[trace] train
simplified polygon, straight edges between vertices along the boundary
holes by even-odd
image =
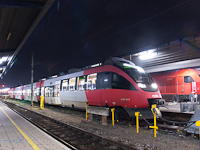
[[[121,110],[131,117],[135,116],[135,112],[138,111],[146,113],[149,112],[151,113],[151,105],[156,104],[160,106],[164,105],[164,101],[155,82],[149,74],[145,73],[145,71],[130,61],[126,60],[122,58],[114,57],[106,59],[100,63],[85,68],[77,72],[69,73],[61,76],[49,78],[45,80],[41,80],[37,82],[33,83],[33,101],[40,102],[40,96],[43,95],[46,104],[50,104],[57,105],[67,106],[75,108],[85,108],[85,102],[87,101],[89,106],[105,107],[114,108],[117,110]],[[27,84],[13,88],[11,88],[8,92],[9,97],[14,99],[25,100],[31,100],[31,84]]]
[[[166,101],[167,102],[173,101],[178,102],[185,102],[189,101],[193,102],[198,101],[198,98],[200,98],[200,71],[190,68],[186,68],[188,69],[183,69],[172,71],[156,73],[152,73],[151,75],[157,84],[162,96]]]

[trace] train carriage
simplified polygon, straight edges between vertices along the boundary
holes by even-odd
[[[24,100],[27,100],[31,101],[31,84],[27,84],[29,85],[24,85]]]
[[[88,67],[80,71],[49,79],[35,83],[34,84],[34,101],[39,101],[40,94],[44,96],[45,103],[59,105],[64,105],[72,107],[85,108],[85,102],[88,101],[88,105],[95,106],[110,107],[114,107],[117,109],[122,109],[126,111],[131,117],[134,116],[134,112],[143,110],[150,112],[150,108],[152,104],[163,105],[163,101],[160,93],[155,82],[151,77],[151,76],[144,72],[144,70],[131,62],[124,59],[118,58],[109,58],[104,61],[97,66]],[[24,85],[25,94],[24,99],[26,100],[30,100],[31,92],[31,85]]]
[[[45,95],[44,96],[45,103],[57,105],[61,105],[60,98],[58,98],[59,94],[58,96],[58,83],[60,87],[60,81],[56,81],[59,79],[55,78],[54,78],[52,79],[45,80],[42,88],[43,89],[41,93],[41,95]]]
[[[192,69],[183,69],[179,70],[167,72],[155,73],[151,74],[151,75],[154,79],[158,85],[158,86],[163,97],[167,101],[194,101],[197,96],[197,94],[199,98],[200,92],[200,73],[198,70]]]
[[[85,88],[87,84],[86,79],[84,75],[84,71],[79,71],[81,72],[78,72],[66,75],[60,78],[61,82],[60,83],[60,91],[59,96],[60,94],[60,100],[63,106],[64,105],[65,105],[73,107],[85,107],[85,103],[87,100],[87,98],[85,92]],[[97,94],[96,97],[97,98],[98,98]]]
[[[22,100],[23,96],[22,97],[23,93],[23,86],[18,86],[20,87],[15,88],[15,99]]]
[[[11,99],[15,99],[15,93],[14,95],[15,88],[11,88],[8,92],[8,94]]]

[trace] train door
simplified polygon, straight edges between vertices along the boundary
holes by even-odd
[[[52,101],[54,97],[54,86],[48,86],[50,87],[45,87],[44,89],[45,93],[44,91],[45,97],[45,102],[51,104],[52,104]]]
[[[178,76],[177,79],[177,87],[176,85],[177,91],[177,95],[184,95],[185,91],[185,89],[184,85],[185,87],[184,82],[184,76]]]
[[[111,90],[110,91],[111,87],[112,77],[112,73],[110,72],[105,72],[101,73],[101,78],[100,83],[102,91],[101,89],[102,103],[103,107],[104,106],[108,105],[106,106],[110,106],[112,105],[111,103],[113,100],[114,96]]]
[[[99,87],[100,74],[98,73],[95,73],[87,75],[87,78],[86,83],[87,81],[86,87],[86,91],[85,89],[87,100],[89,105],[101,106],[101,91]]]
[[[126,107],[129,105],[131,97],[130,90],[131,89],[135,89],[134,87],[132,88],[131,83],[126,79],[122,76],[118,74],[110,72],[104,72],[102,75],[101,85],[102,87],[103,88],[101,93],[102,97],[102,104],[103,106],[107,105],[110,107],[121,106]]]
[[[54,93],[55,99],[54,104],[59,105],[61,104],[60,97],[60,81],[56,81],[55,84]]]

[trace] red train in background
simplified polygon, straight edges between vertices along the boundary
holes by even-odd
[[[151,75],[157,84],[163,98],[167,101],[177,101],[181,102],[186,101],[196,101],[198,98],[200,94],[200,71],[193,69],[181,69],[181,70],[166,72],[156,73],[152,73]]]

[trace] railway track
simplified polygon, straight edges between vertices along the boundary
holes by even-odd
[[[76,149],[85,150],[94,150],[92,149],[99,150],[135,150],[136,148],[131,146],[131,147],[118,142],[115,142],[97,135],[92,134],[86,131],[76,127],[67,124],[53,119],[37,113],[27,109],[20,106],[18,106],[12,103],[7,102],[3,102],[10,108],[25,118],[29,121],[37,126],[64,144],[70,148],[74,150]]]
[[[161,111],[163,118],[173,121],[185,122],[189,121],[193,114],[183,113],[173,112]]]
[[[188,134],[186,130],[184,129],[186,128],[189,121],[193,114],[182,113],[172,112],[161,112],[162,114],[162,118],[157,118],[157,121],[158,131],[165,132],[171,134],[176,134],[181,136],[182,135],[190,135],[192,134]],[[140,127],[146,127],[153,126],[154,122],[153,119],[149,119],[145,121],[141,116],[140,125]],[[194,136],[193,134],[192,136]]]

